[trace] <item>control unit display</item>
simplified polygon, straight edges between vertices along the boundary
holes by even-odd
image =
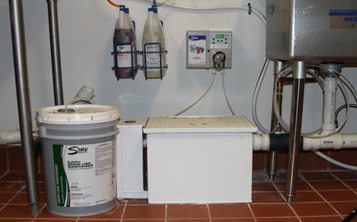
[[[186,68],[191,69],[215,69],[219,70],[224,69],[230,69],[232,66],[232,31],[187,31],[186,36],[186,47],[187,52],[186,61]]]

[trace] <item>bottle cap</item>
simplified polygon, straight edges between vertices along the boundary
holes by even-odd
[[[125,14],[129,14],[129,8],[125,8],[125,6],[124,6],[119,9],[119,10],[124,12]]]
[[[156,5],[152,5],[152,7],[148,9],[148,12],[152,11],[152,13],[153,11],[156,15],[158,11],[157,10],[157,6]]]

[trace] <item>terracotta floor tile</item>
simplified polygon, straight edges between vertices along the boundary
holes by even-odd
[[[208,219],[195,219],[192,218],[188,219],[168,219],[167,222],[209,222],[211,221],[207,218]]]
[[[141,219],[137,220],[136,219],[132,220],[134,219],[126,220],[124,218],[123,222],[165,222],[165,219],[151,219],[139,220]],[[100,221],[95,221],[98,222]],[[79,221],[81,221],[80,219]],[[90,222],[89,220],[88,222]],[[93,222],[95,222],[94,220]],[[109,220],[108,222],[110,222]]]
[[[281,195],[280,196],[279,192],[268,192],[260,193],[256,192],[258,193],[252,193],[252,202],[255,203],[276,203],[280,202],[281,203],[285,202],[285,201]]]
[[[331,204],[340,214],[345,216],[350,214],[356,207],[357,209],[357,201],[353,202],[339,202],[331,203]]]
[[[167,208],[167,217],[168,219],[179,218],[209,218],[208,209],[207,210],[207,205],[168,205]]]
[[[279,217],[281,218],[257,218],[257,222],[299,222],[298,218],[296,217],[289,218],[287,217],[283,218]]]
[[[0,204],[6,204],[17,194],[15,193],[6,193],[0,192]]]
[[[343,171],[339,172],[332,172],[332,174],[336,176],[341,180],[357,180],[357,172],[355,171]]]
[[[104,213],[99,214],[91,216],[87,216],[84,218],[91,219],[102,219],[100,220],[107,219],[121,219],[122,217],[123,211],[125,206],[120,204],[117,202],[116,202],[114,207],[111,210]]]
[[[22,182],[12,182],[14,181],[6,182],[0,181],[0,192],[3,191],[10,191],[17,192],[24,188],[25,187],[25,183],[24,181]]]
[[[337,212],[328,204],[326,203],[292,203],[291,205],[295,211],[299,216],[326,216],[324,215],[338,216]]]
[[[354,192],[350,191],[319,191],[319,192],[326,200],[330,202],[331,201],[357,201],[357,196]]]
[[[28,193],[25,193],[21,192],[17,194],[14,199],[13,198],[9,204],[26,204],[28,203],[27,194]],[[43,205],[46,204],[46,197],[45,193],[39,193],[39,200],[40,202],[38,203]]]
[[[301,172],[303,173],[298,173],[308,181],[336,181],[337,179],[329,172]]]
[[[250,206],[252,210],[255,217],[281,217],[288,216],[286,217],[292,216],[296,216],[287,204],[250,204]]]
[[[1,222],[31,222],[34,220],[32,219],[27,219],[13,218],[9,219],[11,218],[7,219],[1,218],[1,220],[0,218]]]
[[[160,219],[165,218],[165,205],[141,205],[143,206],[137,205],[127,205],[125,209],[124,215],[124,219],[146,219],[150,218],[155,219]]]
[[[35,217],[31,215],[31,207],[27,204],[25,205],[6,205],[0,212],[0,218],[16,217],[21,218],[33,218]],[[41,207],[43,206],[39,205],[39,209],[41,209]]]
[[[357,181],[343,181],[347,186],[354,190],[357,190]]]
[[[2,177],[0,181],[25,181],[25,177],[24,173],[7,173],[6,175]]]
[[[252,185],[252,189],[253,193],[255,191],[277,191],[274,185],[270,182],[268,183],[253,183]]]
[[[299,191],[309,191],[313,190],[306,182],[300,181],[301,182],[297,182],[296,186],[296,190]],[[284,182],[274,182],[274,183],[277,187],[279,191],[285,191],[285,189],[286,183]]]
[[[331,216],[327,217],[301,217],[299,218],[303,221],[301,222],[320,222],[318,221],[325,222],[341,222],[342,220],[343,219],[339,216]]]
[[[314,191],[299,191],[301,192],[296,192],[296,196],[293,198],[293,202],[326,202]],[[284,197],[285,196],[285,192],[283,192]]]
[[[77,220],[77,218],[71,218],[57,219],[59,218],[55,219],[41,218],[37,218],[36,217],[35,222],[76,222]],[[95,222],[99,222],[98,220]],[[89,222],[91,221],[86,221]]]
[[[338,181],[320,181],[318,182],[309,182],[314,188],[314,189],[319,191],[322,190],[349,190],[349,188],[345,186],[342,182]]]
[[[255,220],[253,218],[249,219],[236,218],[232,219],[214,219],[213,217],[212,222],[255,222]],[[173,220],[172,222],[174,222]]]
[[[211,218],[216,218],[235,217],[253,217],[251,212],[247,204],[210,204],[209,207]]]

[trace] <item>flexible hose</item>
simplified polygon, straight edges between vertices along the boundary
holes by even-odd
[[[114,3],[110,0],[107,0],[110,4],[116,7],[122,7],[124,5],[119,5]]]
[[[68,102],[64,108],[65,109],[67,109],[69,105],[79,101],[83,101],[89,103],[96,104],[92,99],[85,97],[76,97],[74,98]]]
[[[346,116],[344,122],[334,131],[328,134],[324,135],[316,135],[316,131],[308,133],[302,133],[303,136],[309,138],[323,138],[331,135],[338,132],[339,131],[343,128],[347,121],[349,113],[349,102],[348,95],[345,88],[344,84],[341,84],[341,82],[339,76],[344,76],[340,73],[339,73],[335,70],[331,69],[331,73],[336,79],[343,95],[346,105],[347,103]],[[277,101],[276,90],[274,93],[274,103],[273,101],[274,111],[276,116],[279,122],[286,132],[289,132],[289,127],[288,125],[280,115],[278,111],[278,106]],[[293,70],[291,65],[288,65],[283,71],[283,69],[278,73],[278,77],[276,79],[275,85],[276,85],[279,78],[286,77],[291,74]],[[318,78],[317,75],[310,72],[307,73],[311,74],[318,81],[322,80]],[[315,65],[314,67],[320,67],[319,65]]]
[[[213,84],[215,78],[216,70],[213,70],[212,73],[213,75],[211,83],[208,88],[205,92],[198,100],[188,107],[180,112],[174,115],[177,116],[178,116],[185,112],[191,108],[199,102],[208,92],[211,88],[211,87]]]
[[[190,6],[184,5],[168,2],[166,2],[165,5],[166,6],[190,10],[213,10],[232,9],[236,9],[240,10],[249,11],[250,8],[251,10],[251,12],[259,18],[266,27],[266,18],[263,13],[262,13],[258,10],[252,7],[236,5],[228,5],[208,6]],[[152,2],[149,0],[144,0],[144,1],[148,2]]]
[[[225,73],[223,69],[221,72],[222,76],[222,82],[224,94],[227,104],[232,114],[232,115],[236,115],[233,110],[228,99],[226,92],[224,78]]]
[[[262,132],[266,134],[270,133],[270,131],[264,128],[260,122],[257,113],[257,102],[258,98],[262,83],[266,74],[266,70],[267,70],[269,64],[268,62],[268,58],[266,58],[263,66],[257,81],[254,91],[252,101],[252,109],[251,107],[252,113],[253,121]]]
[[[333,159],[322,153],[318,151],[313,151],[314,153],[327,161],[333,164],[343,168],[353,170],[357,170],[357,166],[354,166],[342,163]]]

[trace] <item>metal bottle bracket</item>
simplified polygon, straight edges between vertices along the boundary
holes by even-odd
[[[133,51],[133,45],[130,43],[119,43],[115,45],[115,49],[120,45],[130,45],[130,52],[119,52],[116,50],[113,52],[110,53],[115,56],[115,66],[111,69],[115,71],[115,74],[118,80],[119,76],[119,72],[118,74],[119,69],[127,69],[131,70],[132,78],[132,80],[134,80],[136,76],[136,74],[134,74],[134,69],[136,69],[140,68],[140,65],[138,65],[134,67],[133,61],[134,59],[134,55],[132,54],[137,54],[140,52],[138,51]],[[117,61],[118,54],[122,54],[120,53],[126,53],[126,54],[130,53],[131,59],[131,66],[127,67],[119,67],[118,64],[118,59]]]
[[[163,75],[162,74],[162,70],[164,69],[168,69],[168,65],[163,66],[162,61],[162,55],[163,53],[167,54],[167,50],[163,51],[161,51],[161,44],[159,43],[146,43],[143,48],[143,51],[139,53],[145,56],[145,58],[143,66],[142,65],[141,69],[144,70],[145,80],[147,80],[147,69],[160,69],[160,79],[162,80]],[[148,54],[149,53],[159,53],[160,57],[160,66],[156,67],[147,67],[147,59],[146,54]],[[158,45],[159,47],[159,51],[153,51],[147,52],[146,50],[146,46],[148,45]]]

